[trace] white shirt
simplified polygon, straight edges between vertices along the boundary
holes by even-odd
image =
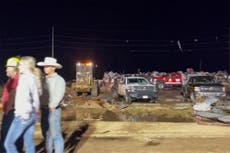
[[[28,72],[21,74],[19,77],[18,85],[16,89],[15,106],[15,116],[19,116],[26,119],[29,118],[32,113],[37,113],[39,109],[40,102],[39,100],[38,87],[38,83],[36,79],[35,75],[29,72]]]

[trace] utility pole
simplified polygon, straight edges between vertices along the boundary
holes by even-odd
[[[52,28],[52,53],[51,57],[54,57],[54,25]]]
[[[199,65],[199,69],[201,72],[202,68],[202,59],[200,59]]]
[[[228,27],[228,36],[229,34],[228,39],[228,74],[230,74],[230,27]]]

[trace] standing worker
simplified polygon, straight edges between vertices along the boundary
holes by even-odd
[[[6,65],[6,74],[9,78],[4,87],[2,99],[3,113],[2,123],[1,128],[1,137],[0,152],[3,153],[7,150],[4,147],[4,145],[5,139],[11,124],[14,118],[14,106],[15,100],[16,88],[18,84],[19,74],[18,67],[20,59],[16,57],[12,57],[8,59]],[[17,140],[16,145],[18,152],[22,152],[23,150],[23,139],[21,136],[21,138]]]
[[[25,153],[35,153],[34,136],[35,124],[37,119],[37,115],[39,110],[40,101],[39,100],[39,81],[37,80],[37,76],[35,64],[35,58],[34,58],[30,56],[25,56],[20,58],[19,71],[20,73],[18,83],[16,90],[15,103],[15,110],[14,112],[15,116],[6,137],[4,144],[7,153],[18,153],[18,152],[16,148],[15,143],[21,135],[23,138],[25,146]]]
[[[62,135],[61,124],[61,113],[62,111],[60,106],[59,105],[62,100],[63,100],[65,92],[66,83],[64,79],[58,74],[56,73],[56,69],[61,69],[62,65],[58,63],[56,59],[51,57],[45,57],[44,62],[38,62],[37,65],[39,66],[43,66],[44,68],[44,73],[46,74],[46,78],[45,81],[47,85],[49,98],[48,97],[49,116],[48,120],[49,124],[49,128],[47,132],[46,139],[46,149],[47,153],[52,153],[54,148],[55,153],[64,153],[64,140]]]

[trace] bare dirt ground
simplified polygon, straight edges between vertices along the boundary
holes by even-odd
[[[183,123],[161,122],[131,122],[87,121],[67,121],[63,123],[63,134],[65,138],[65,153],[131,153],[129,152],[138,153],[208,153],[229,153],[230,129],[228,126],[215,126],[199,125],[196,123]],[[37,128],[35,135],[37,142],[37,152],[44,153],[43,142],[39,128]]]
[[[211,126],[198,125],[195,123],[164,123],[160,122],[150,123],[142,122],[144,123],[116,122],[97,122],[92,124],[83,136],[81,142],[78,146],[76,150],[79,153],[88,153],[92,152],[101,153],[164,153],[228,153],[230,148],[228,144],[230,137],[230,127],[225,127]]]

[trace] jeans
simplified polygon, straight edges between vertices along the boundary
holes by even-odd
[[[1,153],[6,152],[6,149],[4,147],[4,143],[9,129],[14,118],[14,110],[10,110],[8,113],[3,115],[1,129],[1,136],[0,147],[0,151]],[[18,152],[23,152],[23,138],[22,136],[17,140],[16,145]]]
[[[20,136],[23,135],[23,137],[25,145],[26,150],[24,151],[27,153],[35,153],[34,137],[34,132],[37,116],[36,114],[32,114],[29,119],[26,119],[26,120],[19,117],[15,117],[11,125],[7,135],[6,138],[4,145],[6,149],[7,153],[18,153],[17,149],[16,148],[15,143]]]
[[[50,110],[49,115],[49,129],[47,133],[46,145],[46,149],[47,153],[52,153],[53,151],[53,149],[55,149],[55,153],[64,153],[64,142],[62,134],[61,123],[61,108],[58,108],[53,111]]]

